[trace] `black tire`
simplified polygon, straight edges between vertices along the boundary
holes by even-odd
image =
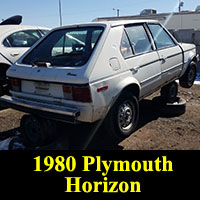
[[[162,110],[162,115],[166,116],[167,117],[172,117],[179,116],[185,113],[186,109],[186,100],[182,98],[177,97],[176,101],[172,103],[168,103],[164,106],[162,107],[161,112]]]
[[[4,94],[3,90],[3,86],[1,84],[0,86],[0,97]]]
[[[160,117],[176,117],[181,115],[185,113],[186,109],[186,100],[182,98],[177,97],[175,101],[172,103],[167,103],[162,100],[162,97],[158,96],[160,97],[155,97],[153,100],[153,104],[156,112],[158,113]]]
[[[56,127],[55,123],[49,120],[35,116],[31,115],[24,115],[21,120],[21,128],[22,136],[24,140],[24,144],[28,147],[34,147],[41,146],[45,145],[49,143],[54,139],[55,139],[56,131]]]
[[[46,137],[44,142],[45,144],[49,144],[51,142],[56,139],[57,134],[56,133],[57,125],[55,121],[43,118],[40,118],[40,122],[42,127],[43,132],[45,133],[45,137]]]
[[[171,103],[175,102],[177,97],[178,91],[178,85],[175,81],[171,83],[170,83],[162,88],[161,91],[161,97],[164,102]]]
[[[139,117],[139,106],[137,98],[129,92],[123,92],[125,93],[121,94],[117,101],[114,104],[108,114],[104,122],[104,129],[110,134],[112,138],[117,139],[124,139],[131,135],[133,133],[137,126]]]
[[[181,87],[186,88],[191,88],[193,85],[196,78],[197,72],[197,66],[196,62],[192,61],[189,66],[185,73],[179,80]]]

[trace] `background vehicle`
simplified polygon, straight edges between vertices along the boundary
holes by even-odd
[[[0,98],[0,102],[10,107],[30,113],[41,117],[64,121],[70,123],[87,122],[91,123],[99,120],[104,121],[104,126],[107,132],[116,138],[123,138],[129,136],[135,129],[137,125],[139,116],[139,109],[138,102],[154,92],[162,88],[161,92],[165,99],[172,101],[176,97],[177,91],[177,84],[173,84],[175,80],[179,79],[182,86],[188,88],[192,86],[196,75],[196,63],[198,59],[195,46],[191,44],[179,44],[164,27],[155,21],[149,20],[136,20],[134,21],[124,21],[93,23],[70,26],[54,29],[35,46],[27,52],[8,70],[7,74],[11,83],[11,91],[12,96],[4,96]]]
[[[6,72],[9,67],[21,56],[36,42],[50,30],[47,28],[34,26],[16,25],[12,25],[4,23],[3,22],[1,26],[0,24],[0,96],[2,93],[3,87],[6,83]],[[6,19],[5,22],[9,22]]]

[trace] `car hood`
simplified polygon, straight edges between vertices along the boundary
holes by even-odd
[[[184,51],[190,50],[195,48],[197,47],[193,44],[185,43],[179,43],[179,44],[182,48]]]

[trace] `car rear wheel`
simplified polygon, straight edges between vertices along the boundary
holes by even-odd
[[[106,130],[111,136],[112,137],[116,139],[123,139],[131,135],[137,127],[139,115],[139,107],[137,98],[134,96],[129,92],[124,92],[115,103],[108,114],[108,115],[105,120],[104,126]]]
[[[192,61],[189,66],[184,75],[179,79],[181,87],[186,88],[191,88],[193,85],[196,78],[197,72],[197,66],[196,62]]]

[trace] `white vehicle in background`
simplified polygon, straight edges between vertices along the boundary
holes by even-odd
[[[7,84],[6,83],[6,72],[9,67],[18,59],[34,44],[43,36],[51,29],[35,26],[15,25],[5,24],[1,25],[0,26],[0,94],[2,93],[3,85]]]
[[[161,94],[166,100],[171,102],[176,98],[177,92],[177,86],[175,80],[179,79],[181,87],[189,88],[193,85],[196,75],[196,65],[198,58],[195,45],[189,44],[179,44],[172,36],[162,25],[155,21],[149,20],[136,20],[134,21],[122,21],[81,24],[57,28],[48,33],[40,42],[27,52],[8,70],[7,75],[11,83],[10,96],[3,95],[0,99],[0,104],[44,118],[48,118],[73,123],[83,122],[92,123],[106,118],[104,126],[111,135],[118,138],[123,138],[129,136],[135,129],[137,125],[139,116],[139,109],[138,102],[154,92],[161,89]],[[34,130],[29,129],[28,134],[35,134]]]

